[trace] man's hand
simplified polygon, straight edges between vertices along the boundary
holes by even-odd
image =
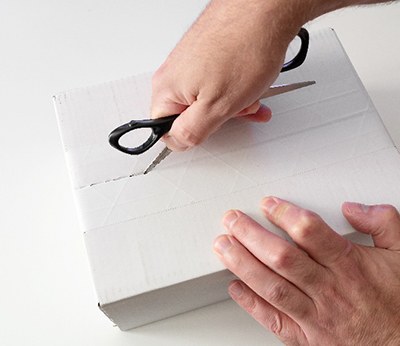
[[[241,116],[254,121],[269,121],[272,112],[258,101],[264,90],[270,86],[278,75],[284,61],[284,57],[289,44],[304,23],[327,12],[350,5],[383,2],[382,0],[212,0],[206,9],[189,30],[154,75],[151,114],[155,118],[181,113],[174,123],[170,131],[163,139],[170,149],[180,151],[188,149],[202,142],[225,122],[232,117]]]
[[[276,78],[283,64],[287,47],[298,31],[303,21],[287,17],[288,14],[296,13],[296,18],[300,12],[286,11],[284,5],[277,6],[276,2],[261,0],[235,0],[229,1],[213,0],[154,75],[151,113],[154,118],[180,113],[169,133],[164,139],[169,148],[175,150],[185,150],[199,144],[231,117],[244,116],[248,119],[256,121],[269,121],[272,112],[266,107],[261,105],[258,99]]]
[[[240,211],[228,211],[223,221],[228,233],[217,238],[214,247],[224,265],[241,279],[230,284],[229,293],[236,302],[266,328],[275,333],[281,341],[289,345],[400,345],[400,217],[397,210],[389,205],[366,206],[354,203],[344,203],[342,209],[344,215],[355,230],[372,235],[375,248],[355,244],[337,234],[316,214],[273,196],[263,199],[262,208],[268,220],[287,232],[294,241],[297,247],[267,230]]]

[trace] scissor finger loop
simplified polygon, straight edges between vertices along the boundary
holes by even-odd
[[[301,45],[299,50],[295,57],[290,61],[285,63],[282,68],[280,72],[285,72],[296,68],[303,64],[306,58],[308,50],[309,44],[309,34],[307,30],[303,28],[301,28],[297,35],[300,39],[301,41]]]
[[[133,155],[138,155],[146,151],[152,147],[161,137],[169,131],[174,121],[179,115],[173,115],[171,116],[156,119],[134,120],[130,121],[130,122],[120,126],[113,130],[109,135],[109,143],[115,148],[125,153]],[[150,128],[152,131],[150,135],[146,141],[142,144],[136,147],[131,148],[123,146],[119,143],[121,138],[128,133],[134,130],[140,129],[142,128]]]

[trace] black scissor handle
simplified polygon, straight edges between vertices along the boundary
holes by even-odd
[[[304,28],[301,28],[298,34],[296,35],[300,38],[301,42],[301,45],[299,51],[295,57],[290,61],[285,63],[282,68],[280,72],[285,72],[296,68],[300,66],[305,60],[307,55],[309,44],[309,35],[308,31]]]
[[[179,115],[173,115],[169,116],[155,119],[137,120],[138,121],[133,120],[128,123],[120,126],[112,131],[109,135],[109,142],[111,146],[122,152],[133,155],[138,155],[146,151],[152,147],[161,137],[169,131],[174,121]],[[142,144],[136,147],[132,148],[123,146],[119,144],[119,141],[122,136],[131,131],[139,128],[150,128],[152,132],[148,139]]]

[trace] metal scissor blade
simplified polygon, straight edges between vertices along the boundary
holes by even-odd
[[[148,173],[152,170],[164,159],[172,152],[168,147],[165,147],[159,154],[145,170],[144,170],[143,174],[147,174]]]
[[[274,96],[292,91],[298,89],[306,87],[317,83],[314,81],[304,81],[306,82],[301,82],[290,84],[276,85],[272,86],[265,92],[261,95],[260,99],[268,98],[269,97]]]

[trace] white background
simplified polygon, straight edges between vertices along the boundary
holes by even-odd
[[[0,345],[224,345],[270,345],[279,344],[272,335],[266,332],[233,303],[229,301],[127,332],[120,332],[97,308],[82,236],[80,232],[51,99],[52,94],[68,89],[90,85],[156,69],[208,1],[150,0],[112,0],[30,1],[0,0],[0,112],[1,116],[0,155],[1,160],[0,179]],[[313,26],[331,26],[335,29],[396,143],[400,144],[400,3],[389,5],[339,11],[314,21]]]

